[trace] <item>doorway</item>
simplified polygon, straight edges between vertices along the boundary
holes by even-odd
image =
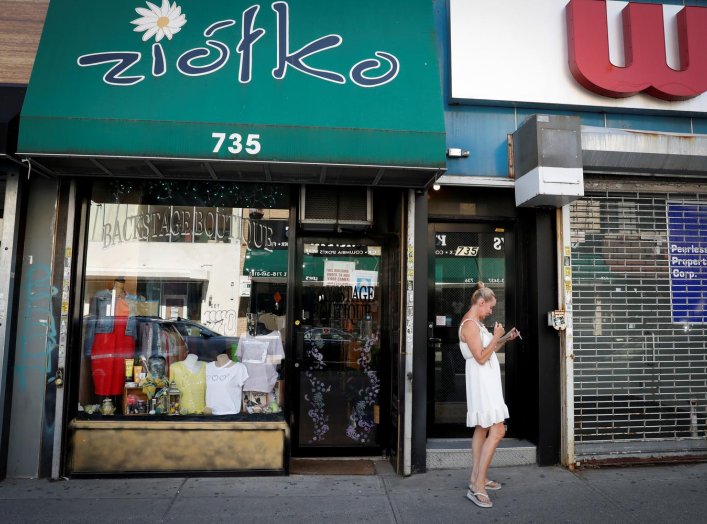
[[[495,320],[508,327],[515,325],[515,312],[511,281],[514,270],[512,237],[509,223],[457,224],[431,223],[428,228],[430,251],[429,255],[428,354],[428,436],[442,438],[469,436],[469,430],[466,426],[466,401],[465,362],[459,348],[458,330],[462,317],[470,306],[471,295],[479,280],[496,293],[497,302],[493,314],[486,322],[490,328]],[[508,345],[498,353],[505,398],[507,405],[513,388],[509,387],[509,370],[513,370],[514,348]]]
[[[298,277],[295,310],[295,354],[291,376],[294,383],[293,400],[292,453],[301,456],[379,455],[385,443],[387,428],[384,415],[390,402],[386,374],[390,357],[382,341],[385,286],[382,282],[383,250],[382,245],[368,239],[354,238],[318,238],[306,237],[298,240]]]

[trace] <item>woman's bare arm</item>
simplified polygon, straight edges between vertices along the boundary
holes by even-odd
[[[499,330],[495,328],[493,337],[488,346],[483,347],[481,342],[480,329],[474,320],[470,322],[465,322],[462,328],[461,336],[462,340],[467,344],[474,358],[479,364],[483,364],[490,359],[492,354],[500,348],[498,341],[503,334],[503,327],[500,328],[500,335],[498,332]]]

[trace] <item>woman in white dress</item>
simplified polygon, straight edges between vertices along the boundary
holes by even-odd
[[[472,440],[472,467],[467,498],[480,507],[493,507],[487,491],[501,489],[500,483],[487,479],[487,473],[498,445],[505,434],[504,420],[509,417],[508,409],[503,398],[500,367],[496,353],[508,341],[518,337],[518,331],[513,328],[505,338],[505,328],[496,321],[492,335],[481,322],[491,315],[496,304],[496,297],[492,290],[479,283],[471,297],[471,307],[463,317],[459,328],[460,348],[465,360],[467,404],[467,426],[475,428]]]

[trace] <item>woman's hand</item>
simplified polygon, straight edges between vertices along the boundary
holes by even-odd
[[[499,339],[505,334],[505,330],[502,324],[495,322],[494,328],[493,331],[493,335],[498,339]]]

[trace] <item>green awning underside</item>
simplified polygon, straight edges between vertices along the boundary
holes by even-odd
[[[427,0],[302,0],[238,3],[226,0],[183,0],[172,3],[118,0],[108,3],[91,0],[51,0],[21,117],[18,154],[33,157],[36,165],[56,174],[358,184],[409,187],[426,186],[445,166],[445,138],[441,92],[433,23],[432,3]]]

